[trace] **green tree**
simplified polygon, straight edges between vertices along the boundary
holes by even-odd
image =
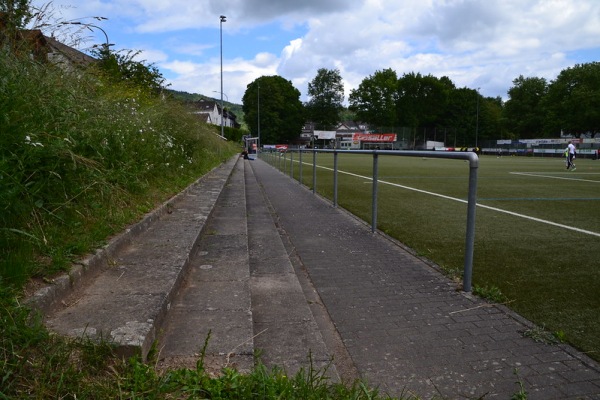
[[[399,121],[402,125],[412,127],[414,136],[412,145],[416,145],[418,140],[416,135],[418,127],[429,127],[434,128],[442,123],[442,118],[446,111],[450,94],[454,87],[452,82],[448,77],[437,78],[431,75],[423,76],[419,73],[409,73],[404,75],[398,80],[397,93],[397,113]]]
[[[502,124],[502,114],[504,105],[501,97],[481,97],[480,102],[478,129],[478,147],[486,147],[487,145],[486,141],[495,140],[499,138],[503,138],[509,136],[504,132],[504,128]]]
[[[543,108],[542,101],[548,90],[548,85],[545,79],[534,77],[526,78],[521,75],[517,78],[513,80],[513,86],[508,90],[509,99],[504,106],[503,115],[510,132],[520,138],[535,138],[543,136],[543,128],[545,116],[545,112]]]
[[[0,26],[4,29],[7,34],[14,34],[19,29],[23,29],[32,18],[31,8],[30,4],[31,0],[0,0]],[[0,36],[4,33],[0,32]]]
[[[340,114],[343,107],[344,93],[344,89],[339,69],[330,70],[323,68],[318,70],[316,77],[308,84],[308,95],[310,98],[306,105],[307,116],[311,121],[315,123],[315,128],[322,130],[333,130],[340,121]]]
[[[25,27],[32,17],[31,9],[29,4],[31,0],[0,0],[0,51],[8,51],[14,54],[20,54],[28,57],[34,49],[35,43],[22,31]]]
[[[371,124],[372,127],[392,127],[397,126],[397,120],[396,107],[398,78],[396,72],[391,69],[386,69],[381,71],[377,71],[372,75],[364,79],[360,84],[358,88],[351,91],[349,98],[349,108],[356,113],[356,118],[361,121]]]
[[[446,144],[456,147],[465,147],[475,143],[474,136],[476,128],[476,101],[478,95],[477,91],[469,88],[464,87],[455,89],[450,92],[447,105],[443,119],[443,125],[447,132],[446,139]]]
[[[249,84],[242,99],[242,106],[245,121],[253,137],[259,136],[259,127],[261,144],[279,144],[290,143],[299,136],[305,121],[304,109],[300,97],[300,93],[291,82],[279,76],[262,76]]]
[[[137,61],[135,58],[142,52],[130,50],[123,50],[115,52],[111,51],[108,46],[104,45],[102,47],[93,51],[93,55],[99,59],[97,66],[103,74],[114,82],[122,82],[130,84],[140,88],[148,89],[153,92],[160,92],[164,87],[165,80],[156,66],[152,64],[148,64],[144,61]]]
[[[547,94],[544,98],[543,104],[548,112],[545,128],[548,133],[555,136],[560,132],[576,134],[600,131],[600,61],[584,64],[578,64],[573,67],[563,70],[549,86]]]

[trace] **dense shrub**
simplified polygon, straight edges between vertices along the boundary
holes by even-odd
[[[2,53],[0,57],[0,227],[0,275],[9,281],[24,282],[32,273],[44,275],[67,266],[72,257],[88,250],[138,215],[154,206],[161,196],[157,190],[173,194],[234,152],[234,148],[217,137],[211,129],[176,103],[135,85],[115,83],[93,70],[67,70]],[[142,199],[143,207],[131,206],[135,197]]]

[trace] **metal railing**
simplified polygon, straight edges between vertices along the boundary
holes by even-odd
[[[463,160],[469,161],[469,182],[467,206],[467,225],[465,243],[465,253],[463,279],[463,289],[466,293],[471,291],[474,247],[477,186],[477,180],[479,161],[477,154],[470,152],[413,151],[374,150],[296,149],[289,149],[285,152],[261,152],[261,157],[267,157],[269,162],[285,173],[288,169],[288,154],[289,156],[289,172],[292,180],[294,176],[294,154],[298,153],[299,182],[303,183],[303,153],[312,153],[312,191],[316,194],[317,182],[317,153],[332,153],[334,158],[333,173],[333,206],[338,207],[338,155],[343,154],[368,154],[373,156],[372,181],[372,214],[371,229],[373,233],[377,230],[378,178],[379,156],[420,157]]]

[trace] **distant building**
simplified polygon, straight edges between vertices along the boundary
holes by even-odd
[[[40,62],[47,62],[55,64],[65,68],[71,68],[77,66],[85,66],[93,63],[98,60],[78,50],[59,42],[54,38],[46,36],[39,29],[31,30],[20,29],[13,33],[7,32],[7,18],[5,13],[0,13],[0,46],[10,43],[16,53],[23,55],[29,55],[30,58]]]
[[[97,62],[98,60],[78,50],[59,42],[55,38],[43,36],[46,40],[47,51],[47,61],[54,64],[68,67],[77,66],[86,66]]]
[[[189,103],[193,109],[192,113],[199,116],[201,118],[207,123],[221,126],[221,121],[223,121],[223,126],[225,127],[240,128],[241,125],[237,122],[237,118],[235,114],[226,109],[222,110],[219,102],[212,100],[200,100]]]
[[[314,138],[314,123],[308,120],[303,126],[300,135],[294,144],[298,145],[300,147],[310,147]]]
[[[308,120],[304,125],[302,131],[298,140],[293,143],[297,145],[309,147],[314,146],[321,148],[333,148],[342,149],[357,148],[357,146],[350,146],[353,141],[353,135],[360,133],[369,133],[369,128],[367,124],[354,121],[342,121],[336,126],[335,130],[329,131],[325,131],[315,130],[315,124]]]
[[[51,63],[59,66],[65,69],[71,69],[91,65],[99,60],[69,46],[59,42],[52,37],[45,36],[40,30],[17,30],[10,38],[6,28],[7,24],[6,13],[0,13],[0,47],[9,44],[17,54],[26,55],[37,61]],[[197,115],[206,123],[220,126],[223,120],[223,126],[227,127],[240,128],[242,125],[237,122],[237,118],[235,114],[225,108],[222,111],[220,103],[213,100],[201,100],[191,103],[193,113]]]
[[[336,136],[338,139],[338,141],[350,141],[355,133],[368,133],[368,125],[354,121],[341,121],[336,128]]]

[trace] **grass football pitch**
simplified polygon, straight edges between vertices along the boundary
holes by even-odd
[[[477,193],[476,229],[472,280],[474,291],[493,294],[511,308],[540,327],[552,337],[568,342],[595,359],[600,360],[600,227],[600,160],[576,159],[577,170],[567,172],[563,158],[482,156],[479,161]],[[466,161],[407,157],[379,156],[378,229],[413,249],[418,255],[431,260],[451,275],[463,276],[469,165]],[[340,154],[338,158],[338,205],[371,223],[372,155]],[[326,197],[333,198],[333,155],[318,153],[317,158],[317,192]],[[298,180],[300,173],[297,152],[292,163],[289,155],[271,157],[270,162]],[[303,153],[302,182],[312,189],[312,153]]]

